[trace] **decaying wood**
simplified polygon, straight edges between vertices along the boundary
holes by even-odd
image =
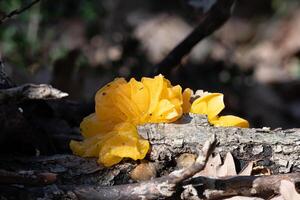
[[[34,170],[40,173],[53,173],[58,174],[57,179],[55,183],[45,187],[34,187],[23,185],[21,190],[15,185],[7,184],[0,186],[0,194],[11,190],[13,195],[20,195],[27,194],[26,199],[44,198],[53,199],[61,199],[65,198],[74,199],[78,199],[78,196],[89,199],[98,195],[103,195],[102,191],[107,191],[108,196],[103,196],[103,198],[116,198],[122,195],[127,198],[135,189],[139,189],[141,195],[141,189],[145,189],[143,195],[150,195],[149,189],[159,185],[157,181],[163,179],[163,175],[169,173],[175,169],[176,173],[176,166],[171,164],[181,153],[189,153],[198,154],[197,149],[201,148],[206,140],[215,134],[218,140],[218,143],[215,151],[223,155],[230,151],[237,160],[242,164],[248,161],[261,160],[256,162],[271,169],[276,174],[279,172],[299,172],[299,163],[298,159],[299,153],[299,129],[283,130],[279,129],[275,130],[270,130],[266,128],[258,129],[222,128],[214,127],[210,126],[205,116],[201,115],[189,114],[182,117],[179,121],[169,124],[149,124],[138,127],[140,135],[149,140],[151,144],[151,150],[146,158],[151,161],[156,163],[158,167],[158,176],[161,177],[149,182],[134,183],[129,174],[138,163],[127,159],[119,164],[110,168],[106,168],[97,164],[96,159],[86,158],[82,158],[71,155],[59,155],[48,157],[34,157],[28,158],[24,157],[18,158],[14,157],[8,158],[1,158],[0,163],[0,168],[18,173],[23,170]],[[259,184],[267,184],[263,182],[257,180],[266,180],[253,177],[244,178],[242,177],[232,177],[232,179],[224,179],[216,180],[216,186],[210,185],[211,190],[207,190],[206,194],[213,199],[217,195],[229,196],[230,189],[225,192],[218,193],[215,187],[225,184],[224,188],[231,188],[234,192],[238,192],[244,188],[243,193],[238,193],[245,195],[251,192],[252,182]],[[152,191],[154,195],[162,195],[158,191],[165,195],[173,193],[169,191],[171,185],[167,185],[159,190],[157,188]],[[245,181],[245,185],[239,189],[237,185],[230,184],[234,180]],[[198,191],[199,181],[215,181],[205,178],[191,179],[198,184],[194,184]],[[297,173],[289,176],[293,176],[295,182],[299,182]],[[281,179],[285,176],[274,175],[274,180]],[[258,191],[257,196],[261,195],[262,191]],[[129,191],[126,193],[119,193],[119,191]],[[149,183],[148,187],[142,187],[146,184]],[[176,181],[174,177],[171,180]]]
[[[187,184],[191,184],[200,191],[204,191],[203,196],[207,199],[222,199],[227,198],[233,196],[256,196],[261,197],[265,199],[268,199],[274,195],[279,194],[280,188],[280,184],[282,180],[289,180],[293,183],[300,183],[300,173],[292,173],[288,174],[281,174],[266,176],[237,176],[221,178],[195,177],[191,180],[186,182]],[[203,194],[198,194],[201,196]]]
[[[259,164],[269,167],[274,173],[283,173],[300,171],[300,162],[299,158],[300,152],[300,129],[294,129],[284,130],[280,129],[272,130],[268,128],[257,128],[244,129],[232,127],[228,128],[210,126],[205,116],[193,114],[183,116],[178,122],[170,124],[149,124],[139,127],[138,129],[141,136],[150,141],[152,147],[149,159],[155,161],[170,161],[179,154],[188,152],[195,153],[198,145],[203,144],[212,134],[216,134],[219,142],[215,151],[223,155],[229,152],[243,164],[249,161],[260,160]]]
[[[84,185],[86,186],[80,185],[80,177],[77,176],[92,174],[93,178],[85,180],[85,184],[89,182],[94,178],[98,181],[101,178],[108,180],[110,176],[112,182],[123,169],[119,167],[124,165],[126,169],[130,169],[130,166],[121,164],[110,169],[104,168],[96,164],[95,159],[85,159],[74,156],[57,156],[46,158],[18,158],[18,162],[30,163],[28,166],[32,167],[34,161],[38,165],[42,168],[52,172],[61,173],[60,178],[67,184],[66,178],[70,180],[69,185],[63,185],[59,184],[55,186],[46,188],[26,188],[21,192],[27,191],[27,198],[39,198],[42,192],[42,197],[53,198],[62,198],[67,197],[73,199],[152,199],[156,199],[159,197],[167,197],[173,195],[176,190],[176,185],[189,178],[204,168],[208,158],[214,149],[216,143],[216,139],[213,135],[203,146],[202,151],[200,152],[196,161],[193,165],[185,169],[176,170],[168,175],[148,181],[132,184],[123,184],[109,187],[105,187],[95,183],[90,186]],[[7,184],[12,183],[11,176],[17,173],[11,173],[6,171],[4,177],[10,177],[10,178]],[[97,177],[94,172],[100,172],[103,177]],[[9,190],[17,190],[14,185]],[[23,180],[18,179],[18,183],[21,184]],[[9,163],[11,159],[4,159]],[[0,182],[0,191],[3,189]],[[109,171],[110,173],[105,174],[105,171]],[[12,180],[16,183],[16,179]]]
[[[106,168],[101,165],[97,164],[97,159],[93,158],[84,158],[73,155],[60,154],[52,156],[38,156],[30,157],[26,156],[18,157],[14,156],[4,157],[5,156],[0,157],[0,169],[6,169],[6,171],[12,171],[15,173],[19,173],[25,171],[33,170],[37,172],[46,173],[52,173],[57,174],[58,183],[62,183],[66,185],[82,185],[86,184],[107,186],[120,184],[124,184],[129,182],[129,178],[128,174],[133,168],[136,164],[135,163],[126,161],[120,164],[114,166],[110,168]]]
[[[6,89],[0,89],[0,103],[1,103],[13,100],[35,99],[57,99],[62,98],[68,96],[68,94],[61,91],[52,87],[51,85],[43,84],[38,85],[32,84],[25,84],[23,85]]]
[[[52,173],[39,173],[32,171],[23,171],[18,173],[12,172],[5,170],[1,170],[0,168],[0,184],[15,184],[32,185],[36,185],[40,186],[41,185],[45,185],[54,183],[57,179],[56,174]]]
[[[71,190],[81,199],[101,199],[105,200],[124,199],[133,199],[131,200],[140,199],[155,199],[165,197],[169,197],[173,195],[176,191],[176,186],[183,181],[191,177],[204,168],[209,156],[215,148],[216,139],[213,134],[210,139],[206,141],[194,164],[187,168],[174,171],[168,175],[153,179],[148,181],[144,181],[139,183],[133,184],[122,185],[107,187],[76,187]]]

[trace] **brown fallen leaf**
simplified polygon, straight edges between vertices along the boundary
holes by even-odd
[[[236,170],[236,169],[233,157],[231,153],[229,151],[226,155],[223,165],[219,166],[217,166],[217,175],[218,177],[233,176],[237,175]]]
[[[250,176],[252,172],[254,165],[254,161],[250,161],[240,172],[239,175],[244,176]]]
[[[235,165],[234,160],[231,153],[229,151],[226,155],[226,157],[223,164],[221,158],[219,154],[217,154],[213,157],[211,156],[208,161],[205,167],[202,171],[195,175],[196,176],[194,177],[199,176],[220,177],[231,176],[237,175]]]
[[[218,177],[217,172],[217,167],[221,165],[222,163],[221,158],[219,154],[217,154],[214,156],[211,155],[208,160],[204,169],[198,173],[194,175],[196,176],[193,177],[202,176],[207,176],[214,177]]]
[[[229,152],[228,152],[224,160],[223,165],[221,158],[219,154],[215,154],[215,156],[210,156],[207,163],[205,167],[201,172],[197,173],[194,177],[201,176],[207,176],[216,178],[217,177],[235,176],[238,175],[242,176],[259,175],[270,175],[271,171],[267,168],[263,166],[254,166],[257,161],[252,161],[247,164],[241,171],[239,174],[237,174],[234,159],[231,153]]]
[[[300,194],[296,191],[295,184],[290,181],[286,180],[282,180],[280,186],[280,193],[283,197],[284,200],[299,200],[300,198]]]

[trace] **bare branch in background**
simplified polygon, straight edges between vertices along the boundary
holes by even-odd
[[[13,17],[14,16],[18,15],[29,9],[33,6],[39,2],[41,1],[39,0],[35,0],[30,3],[20,8],[14,10],[7,14],[6,14],[1,18],[0,23],[1,24],[5,22],[7,20]]]
[[[216,30],[222,26],[229,18],[231,14],[232,7],[235,1],[236,0],[218,0],[218,2],[205,14],[197,27],[180,43],[164,58],[161,62],[154,66],[155,74],[159,74],[160,73],[166,76],[168,76],[174,67],[176,67],[181,61],[184,56],[188,54],[195,45],[203,39],[211,34]]]
[[[68,96],[68,94],[61,91],[57,89],[52,87],[51,85],[43,84],[38,85],[32,84],[25,84],[23,85],[7,89],[0,89],[0,103],[7,101],[15,100],[32,99],[57,99],[62,98]]]

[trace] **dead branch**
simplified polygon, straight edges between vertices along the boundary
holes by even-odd
[[[180,43],[164,58],[161,62],[154,66],[155,70],[155,75],[160,73],[166,76],[168,76],[173,68],[179,64],[184,56],[187,55],[196,44],[206,37],[211,34],[220,27],[227,21],[231,14],[232,7],[235,1],[236,0],[218,0],[216,4],[205,14],[197,27]]]
[[[260,197],[267,199],[275,195],[280,193],[280,184],[282,180],[289,180],[294,183],[300,183],[300,173],[291,173],[289,174],[282,174],[266,176],[237,176],[221,178],[197,177],[191,180],[186,182],[186,184],[190,184],[194,185],[194,187],[200,189],[198,190],[204,191],[204,195],[206,199],[223,199],[227,197],[236,196],[246,196],[251,197],[255,196]]]
[[[175,123],[167,124],[148,124],[138,127],[139,134],[144,138],[149,140],[152,147],[150,155],[150,160],[156,162],[161,161],[165,162],[170,161],[175,157],[183,153],[195,153],[198,145],[204,143],[212,134],[216,134],[219,143],[216,148],[216,152],[224,156],[227,152],[231,152],[235,158],[245,162],[256,160],[261,160],[260,164],[268,167],[275,173],[284,173],[300,171],[300,166],[299,157],[300,153],[299,142],[300,129],[294,129],[284,130],[280,129],[272,130],[268,128],[246,129],[248,128],[224,127],[214,127],[208,124],[206,116],[202,115],[193,114],[184,115],[184,116]]]
[[[36,186],[51,184],[55,182],[57,178],[57,175],[53,173],[39,173],[32,171],[23,171],[18,173],[0,169],[0,184],[13,184],[34,185],[38,185]]]
[[[258,165],[262,165],[272,170],[274,175],[280,172],[287,173],[291,171],[296,172],[300,172],[299,161],[299,129],[281,130],[282,129],[272,130],[267,128],[259,129],[242,129],[233,127],[227,128],[210,126],[205,116],[201,115],[190,114],[183,116],[180,120],[175,123],[167,124],[149,124],[139,127],[139,133],[151,142],[151,151],[147,159],[155,163],[158,167],[158,174],[164,174],[169,173],[169,175],[143,182],[130,184],[132,181],[129,174],[136,165],[136,162],[128,162],[128,160],[110,168],[104,168],[98,165],[95,159],[82,158],[72,155],[48,157],[41,157],[25,158],[19,162],[5,158],[0,162],[3,169],[10,169],[10,166],[16,166],[16,163],[23,163],[17,171],[24,169],[24,166],[30,166],[30,169],[37,171],[46,171],[59,174],[58,180],[55,184],[45,187],[26,187],[26,194],[32,194],[36,198],[40,195],[44,196],[50,199],[59,199],[63,198],[78,199],[78,198],[87,199],[97,198],[102,199],[133,199],[145,197],[149,198],[166,197],[173,194],[176,186],[180,190],[181,183],[188,184],[195,187],[195,191],[207,188],[209,188],[197,193],[200,195],[205,191],[205,195],[211,199],[216,198],[221,195],[225,197],[232,195],[231,191],[235,192],[234,195],[242,191],[241,195],[256,195],[251,188],[257,188],[257,195],[263,195],[272,190],[260,188],[262,184],[272,187],[273,185],[258,181],[266,179],[257,179],[257,177],[240,178],[234,177],[218,180],[214,187],[210,185],[215,182],[206,179],[201,182],[201,178],[191,179],[195,183],[190,182],[184,183],[183,180],[187,180],[190,175],[201,168],[201,164],[196,168],[188,168],[170,173],[172,169],[166,170],[167,165],[169,167],[171,162],[182,153],[189,153],[196,154],[198,148],[203,146],[204,142],[212,136],[210,135],[216,134],[218,141],[215,151],[223,155],[230,151],[237,160],[242,163],[247,163],[247,161],[262,160],[257,162]],[[292,181],[298,182],[298,176],[290,175],[296,178]],[[223,183],[227,185],[223,191],[221,187]],[[235,185],[229,181],[237,181]],[[240,183],[235,179],[241,179]],[[204,181],[208,181],[206,186]],[[14,187],[14,185],[9,185],[9,187]],[[258,186],[253,185],[255,182]],[[245,184],[241,183],[245,180]]]
[[[206,141],[194,164],[189,167],[185,169],[177,170],[173,172],[166,176],[134,184],[119,185],[115,186],[107,187],[89,187],[91,186],[83,187],[78,187],[71,190],[81,199],[103,199],[107,200],[120,199],[156,199],[160,197],[168,197],[172,196],[175,192],[175,188],[178,184],[187,179],[191,177],[204,168],[208,158],[214,149],[216,143],[216,139],[214,134],[210,139]]]
[[[29,9],[33,6],[39,2],[41,1],[39,0],[35,0],[30,3],[20,8],[14,10],[7,14],[6,14],[1,18],[0,23],[1,24],[5,22],[7,20],[15,16],[20,14]]]
[[[0,103],[5,102],[12,100],[34,99],[57,99],[62,98],[68,96],[68,94],[61,91],[52,87],[51,85],[43,84],[38,85],[32,84],[25,84],[23,85],[6,89],[0,89]]]

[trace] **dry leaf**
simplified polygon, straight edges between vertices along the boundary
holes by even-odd
[[[232,154],[228,152],[222,165],[221,158],[219,154],[217,154],[213,157],[212,155],[210,156],[206,165],[204,169],[200,172],[195,175],[195,177],[200,176],[218,177],[235,176],[237,175],[236,170],[235,163]],[[259,171],[260,173],[264,172],[263,175],[270,175],[270,170],[264,167],[260,166],[254,167],[254,165],[256,161],[251,161],[244,167],[238,175],[243,176],[250,176],[252,173],[254,169]]]
[[[217,175],[218,177],[231,176],[237,175],[234,161],[232,154],[229,151],[226,155],[226,157],[222,166],[218,166],[217,169]]]
[[[232,176],[237,175],[234,161],[232,156],[230,152],[228,152],[224,161],[223,166],[222,163],[221,158],[219,154],[216,154],[214,157],[210,156],[210,157],[204,169],[205,170],[203,170],[194,176],[200,176],[219,177]]]
[[[300,198],[300,194],[298,193],[297,192],[295,188],[295,184],[290,181],[286,180],[282,180],[280,186],[280,193],[282,196],[284,200],[299,200]]]
[[[252,172],[254,164],[254,162],[252,161],[250,162],[243,168],[239,174],[239,175],[244,176],[250,176]]]
[[[270,200],[299,200],[300,198],[300,194],[298,193],[297,192],[295,188],[295,184],[290,181],[286,180],[282,180],[280,186],[280,195],[273,198]]]
[[[214,156],[211,155],[208,160],[204,169],[195,175],[195,177],[200,176],[204,176],[217,177],[217,167],[221,165],[222,163],[221,158],[219,154],[217,154]]]

